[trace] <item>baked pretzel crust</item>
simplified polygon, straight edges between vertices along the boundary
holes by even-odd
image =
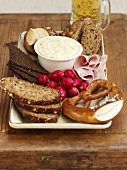
[[[62,108],[63,114],[72,119],[76,121],[87,123],[104,123],[109,121],[110,120],[105,120],[101,121],[96,118],[94,113],[102,107],[110,103],[112,103],[119,100],[124,100],[123,95],[119,88],[117,87],[115,83],[110,82],[107,80],[97,79],[99,80],[94,80],[94,81],[90,83],[86,90],[80,93],[76,96],[71,98],[66,99],[63,103]],[[89,107],[91,103],[92,100],[98,99],[107,96],[108,99],[109,100],[104,103],[91,108]],[[82,100],[84,101],[84,106],[82,107],[76,106],[77,103]]]

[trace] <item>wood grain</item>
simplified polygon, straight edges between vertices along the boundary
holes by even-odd
[[[42,169],[46,170],[53,169],[67,170],[94,169],[104,169],[108,170],[111,169],[115,170],[120,169],[127,169],[127,118],[126,114],[127,108],[127,89],[127,69],[126,65],[127,61],[127,52],[126,48],[127,40],[127,15],[121,14],[112,15],[111,16],[111,21],[110,25],[104,33],[105,51],[108,55],[108,60],[107,64],[108,72],[108,79],[115,82],[120,87],[124,94],[125,98],[124,106],[121,112],[114,120],[110,128],[103,130],[54,130],[38,130],[32,129],[28,130],[24,129],[12,129],[8,124],[10,99],[8,97],[3,91],[0,91],[0,162],[0,169],[7,169],[11,170],[24,169]],[[0,78],[2,78],[12,74],[8,69],[6,65],[9,59],[8,43],[13,43],[17,45],[19,33],[31,27],[46,26],[50,26],[56,30],[62,30],[69,24],[70,14],[47,14],[43,15],[23,14],[14,14],[2,15],[1,13],[0,18]]]

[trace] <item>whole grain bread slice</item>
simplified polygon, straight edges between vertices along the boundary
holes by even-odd
[[[98,26],[97,26],[93,23],[89,23],[91,24],[85,25],[84,24],[82,37],[81,39],[81,43],[83,47],[83,53],[84,55],[89,54],[87,55],[97,54],[100,48],[102,40],[102,29]]]
[[[21,114],[25,117],[26,117],[31,120],[38,123],[56,123],[58,119],[58,114],[53,114],[39,113],[35,113],[31,111],[26,110],[15,104],[15,105],[17,109],[20,113]]]
[[[45,86],[43,86],[28,82],[29,81],[22,80],[15,77],[8,77],[1,79],[0,84],[0,88],[8,92],[9,97],[20,102],[22,102],[28,104],[46,105],[59,103],[61,100],[60,93],[55,89],[50,88]]]
[[[20,67],[23,68],[25,68],[32,71],[42,74],[48,74],[48,71],[47,71],[38,64],[37,61],[33,61],[30,56],[26,54],[19,49],[15,46],[14,45],[10,45],[9,48],[10,59],[9,61],[10,63]]]
[[[58,114],[61,110],[62,103],[53,104],[47,105],[31,105],[20,102],[15,100],[14,103],[20,107],[26,110],[37,113],[41,113],[52,114]]]

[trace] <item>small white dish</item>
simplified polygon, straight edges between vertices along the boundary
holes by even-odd
[[[72,69],[74,64],[75,59],[82,54],[83,48],[81,44],[75,40],[71,38],[67,37],[59,36],[49,36],[42,38],[37,41],[34,46],[35,52],[36,52],[38,56],[38,60],[41,66],[45,69],[50,72],[52,72],[59,69],[64,71],[64,70],[68,69]]]

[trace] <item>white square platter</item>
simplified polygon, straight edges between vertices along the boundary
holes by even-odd
[[[107,122],[109,123],[100,124],[96,124],[80,123],[72,120],[68,118],[61,113],[60,114],[57,123],[35,123],[31,121],[26,118],[23,117],[17,110],[12,102],[10,104],[10,111],[9,124],[12,128],[19,129],[105,129],[110,127],[112,123],[112,121]],[[27,54],[29,54],[32,58],[36,60],[37,58],[37,57],[28,53],[24,47],[23,43],[24,39],[25,32],[22,32],[19,37],[18,44],[18,48]],[[99,54],[104,55],[104,45],[103,38],[102,36],[102,41],[101,48],[99,52]],[[96,101],[94,102],[98,102],[95,104],[98,104],[103,101]],[[105,100],[104,98],[103,100]]]

